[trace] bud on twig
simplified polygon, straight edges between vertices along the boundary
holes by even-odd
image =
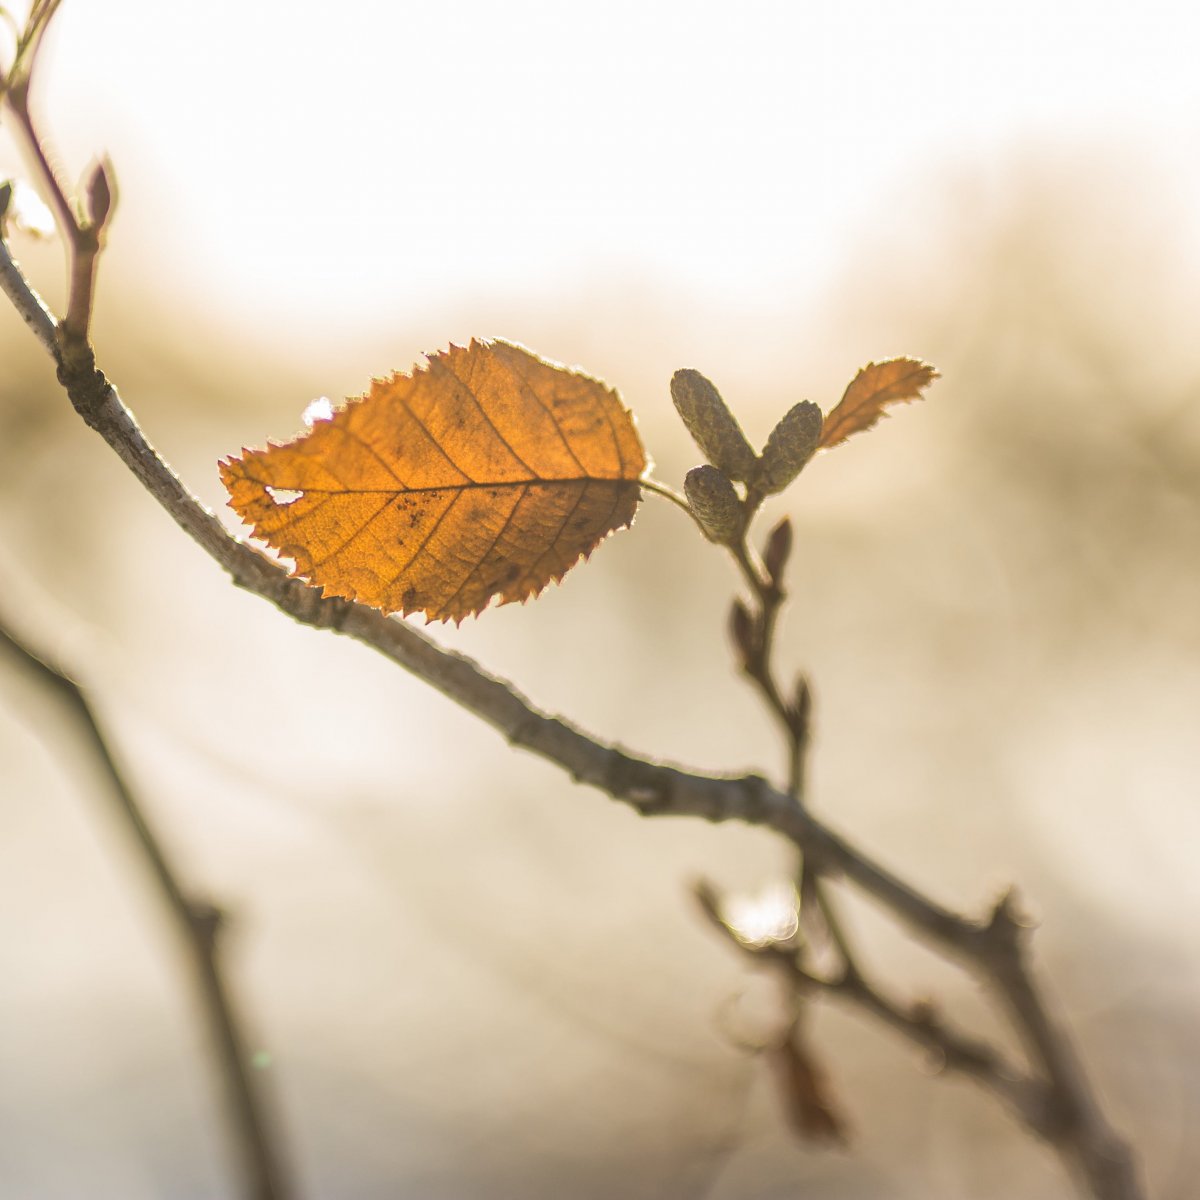
[[[2,222],[7,212],[12,199],[13,189],[11,181],[5,180],[0,185],[0,222]]]
[[[794,696],[789,711],[789,722],[796,741],[801,743],[807,740],[810,728],[812,701],[811,689],[807,677],[801,674],[796,680]]]
[[[671,382],[672,399],[684,423],[708,461],[721,470],[731,480],[747,482],[757,473],[758,460],[736,420],[712,383],[697,371],[690,369],[676,371]]]
[[[816,451],[821,437],[823,418],[820,408],[811,401],[802,401],[786,413],[773,430],[764,448],[755,482],[760,489],[769,494],[780,492],[792,482]]]
[[[86,199],[86,218],[90,228],[99,229],[106,224],[111,213],[115,199],[113,187],[110,180],[111,164],[102,159],[94,167],[85,184],[84,194]]]
[[[770,534],[764,552],[764,565],[771,580],[777,588],[780,587],[785,569],[793,547],[793,531],[790,518],[785,516],[774,528]]]
[[[737,541],[743,526],[742,504],[732,484],[726,476],[714,466],[706,464],[691,469],[684,478],[684,489],[690,508],[708,539],[719,544],[730,545]]]
[[[735,599],[730,610],[730,632],[738,657],[740,667],[747,672],[756,656],[755,620],[740,599]]]

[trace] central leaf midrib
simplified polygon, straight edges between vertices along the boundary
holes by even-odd
[[[352,488],[290,487],[281,483],[258,480],[254,482],[277,491],[294,491],[306,495],[403,495],[447,491],[459,491],[543,485],[550,486],[583,483],[637,483],[636,479],[584,475],[558,478],[531,477],[526,479],[510,479],[492,482],[474,481],[415,487],[400,486],[369,488]]]

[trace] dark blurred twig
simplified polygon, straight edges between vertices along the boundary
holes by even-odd
[[[0,644],[25,668],[51,687],[70,713],[99,766],[118,813],[137,844],[185,949],[195,984],[196,997],[210,1031],[225,1095],[230,1129],[235,1140],[245,1182],[243,1193],[248,1200],[284,1200],[292,1194],[285,1181],[281,1157],[272,1137],[260,1080],[253,1073],[242,1028],[221,972],[219,953],[224,916],[211,902],[188,894],[118,765],[83,689],[43,653],[33,650],[0,619]]]
[[[858,970],[825,977],[803,967],[798,944],[768,940],[762,943],[746,942],[725,918],[723,901],[712,884],[698,883],[694,891],[703,913],[733,946],[757,964],[776,969],[796,995],[821,994],[873,1016],[918,1047],[930,1052],[938,1070],[963,1074],[994,1095],[1027,1127],[1042,1137],[1048,1136],[1051,1097],[1045,1084],[1016,1068],[991,1044],[959,1033],[941,1020],[931,1004],[922,1001],[908,1006],[887,996]]]

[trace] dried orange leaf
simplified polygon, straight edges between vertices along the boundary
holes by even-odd
[[[837,406],[825,416],[818,448],[826,448],[837,445],[855,433],[869,429],[883,416],[885,407],[891,404],[914,401],[938,375],[936,370],[927,363],[907,358],[899,358],[877,363],[870,363],[859,371]]]
[[[325,594],[358,600],[388,612],[423,612],[431,620],[457,620],[481,611],[497,595],[501,604],[535,596],[591,551],[605,535],[632,522],[646,459],[631,416],[608,386],[505,342],[476,342],[430,356],[427,367],[374,382],[370,390],[298,439],[221,462],[221,472],[232,506],[262,540],[295,563],[294,573],[323,588]]]

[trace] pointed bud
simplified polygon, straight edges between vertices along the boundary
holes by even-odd
[[[749,611],[739,599],[735,599],[730,612],[730,632],[738,656],[739,664],[743,670],[748,670],[755,656],[755,622]]]
[[[741,533],[743,522],[742,504],[732,484],[726,476],[714,466],[705,464],[689,470],[684,481],[684,489],[690,508],[708,539],[719,544],[731,545],[736,542]]]
[[[764,565],[771,580],[777,588],[781,585],[783,575],[793,547],[793,531],[790,518],[785,516],[774,528],[769,536],[764,552]]]
[[[791,409],[780,421],[772,432],[764,448],[758,473],[755,482],[762,491],[771,494],[784,490],[796,477],[818,448],[822,431],[823,417],[820,408],[810,401],[802,401]]]
[[[94,167],[85,184],[86,214],[88,224],[95,229],[103,228],[111,214],[114,202],[114,190],[110,180],[111,164],[102,159]]]
[[[721,470],[731,480],[747,482],[757,473],[758,459],[734,417],[712,383],[697,371],[690,369],[676,371],[671,382],[672,399],[684,423],[708,461]]]
[[[0,221],[3,221],[12,199],[13,189],[11,181],[5,180],[0,185]]]
[[[797,741],[802,742],[808,738],[811,720],[812,698],[811,689],[807,678],[802,674],[796,679],[795,692],[789,711],[789,722]]]

